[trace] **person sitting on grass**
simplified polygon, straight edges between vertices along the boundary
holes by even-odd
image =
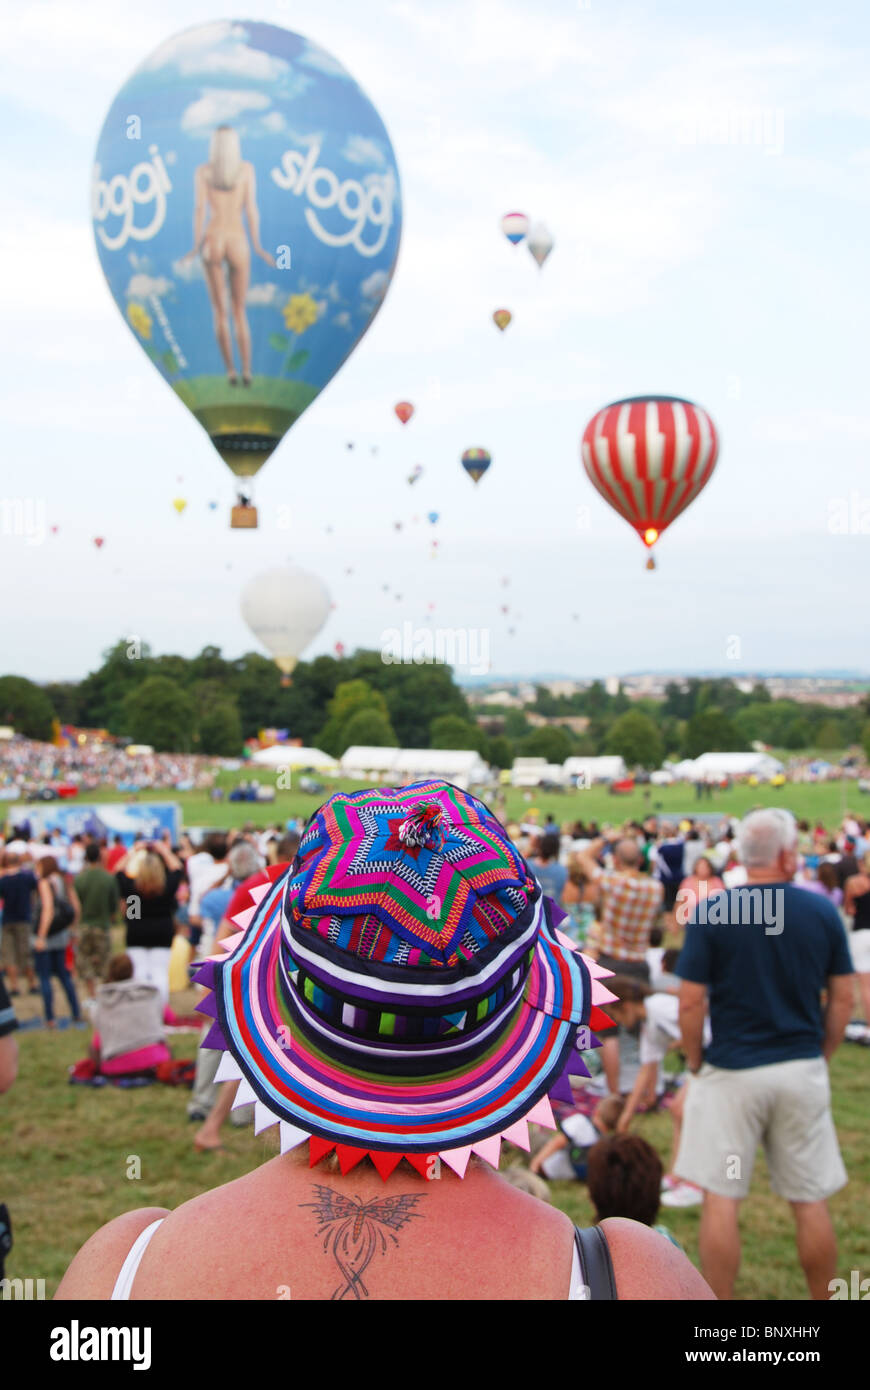
[[[109,960],[105,982],[97,990],[94,1022],[95,1028],[89,1052],[97,1073],[111,1077],[135,1075],[154,1070],[160,1063],[171,1060],[171,1054],[164,1040],[163,1003],[160,991],[156,985],[133,979],[133,964],[128,954],[119,954]]]
[[[679,1021],[679,999],[676,995],[654,992],[642,982],[632,977],[617,975],[607,980],[607,988],[618,997],[608,1004],[608,1012],[615,1022],[630,1030],[640,1025],[639,1051],[640,1065],[634,1085],[616,1126],[618,1133],[627,1133],[635,1114],[655,1096],[660,1066],[669,1050],[680,1047],[682,1039]],[[670,1206],[696,1205],[702,1201],[702,1190],[693,1184],[678,1181],[673,1172],[679,1146],[686,1089],[681,1087],[668,1106],[673,1122],[672,1150],[663,1202]],[[709,1022],[705,1026],[705,1037],[709,1042]]]
[[[609,1096],[599,1101],[591,1117],[578,1112],[566,1116],[560,1121],[559,1132],[545,1143],[532,1159],[529,1166],[531,1172],[552,1180],[586,1180],[588,1154],[602,1136],[614,1133],[625,1103],[621,1096]]]
[[[656,1150],[639,1135],[616,1134],[604,1138],[589,1151],[587,1179],[589,1194],[596,1211],[596,1224],[610,1217],[619,1216],[637,1221],[655,1230],[681,1249],[681,1245],[666,1226],[656,1223],[661,1200],[662,1162]]]

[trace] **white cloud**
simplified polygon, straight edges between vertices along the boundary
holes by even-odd
[[[332,322],[337,326],[347,328],[351,328],[351,318],[349,312],[345,310],[339,312],[333,317]]]
[[[205,90],[200,98],[186,108],[181,117],[181,129],[189,134],[209,135],[216,125],[233,121],[247,111],[261,111],[270,107],[270,98],[257,91],[211,88]]]
[[[167,295],[174,287],[173,282],[165,277],[152,277],[140,271],[133,275],[128,283],[125,293],[130,298],[143,299],[152,294],[159,296]]]
[[[376,164],[382,166],[386,163],[385,155],[380,143],[372,139],[358,135],[351,135],[341,152],[344,158],[353,163],[360,164]]]
[[[274,283],[260,283],[250,286],[246,296],[246,305],[253,307],[270,307],[275,306],[285,297]]]
[[[328,75],[348,80],[352,80],[347,70],[329,53],[310,42],[306,42],[296,61],[301,64]]]
[[[278,133],[286,128],[286,122],[284,117],[279,111],[271,111],[262,118],[260,125],[271,133]]]
[[[188,259],[180,259],[172,262],[172,269],[177,278],[187,283],[204,279],[204,273],[200,256],[195,256]]]
[[[380,270],[374,272],[363,281],[360,287],[362,299],[378,301],[384,297],[389,283],[389,277],[386,271]]]

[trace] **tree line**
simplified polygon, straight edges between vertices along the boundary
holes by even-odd
[[[119,641],[104,653],[101,666],[80,681],[37,684],[19,676],[0,677],[0,721],[33,738],[50,740],[55,723],[105,729],[114,736],[168,751],[238,757],[246,740],[265,728],[287,728],[289,735],[338,757],[351,745],[476,749],[491,764],[508,768],[516,756],[541,756],[556,764],[573,755],[620,754],[629,766],[657,768],[665,758],[695,757],[706,751],[743,751],[757,741],[786,751],[838,750],[861,742],[870,758],[870,698],[845,710],[772,698],[763,684],[743,693],[732,681],[692,679],[668,684],[663,700],[630,700],[622,689],[610,696],[599,681],[571,696],[554,696],[541,685],[525,709],[487,709],[482,726],[448,666],[432,663],[386,664],[377,651],[358,651],[346,657],[321,656],[297,666],[288,687],[271,661],[255,652],[230,660],[211,645],[192,658],[154,654],[147,644]],[[556,723],[536,728],[529,715],[554,720],[585,715],[589,722],[582,734]]]

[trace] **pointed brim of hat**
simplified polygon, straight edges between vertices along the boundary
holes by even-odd
[[[290,1013],[276,986],[286,880],[259,889],[260,901],[239,935],[223,943],[227,953],[200,971],[200,982],[213,990],[201,1007],[216,1023],[204,1045],[226,1049],[218,1078],[241,1080],[237,1104],[256,1102],[257,1130],[279,1122],[283,1151],[313,1137],[319,1154],[334,1147],[350,1161],[354,1154],[439,1156],[459,1171],[473,1150],[497,1164],[502,1137],[527,1147],[527,1120],[553,1126],[547,1094],[564,1088],[567,1076],[584,1070],[578,1054],[578,1037],[590,1048],[589,1028],[609,1025],[600,1007],[612,997],[601,982],[602,969],[586,959],[556,927],[565,914],[548,902],[534,944],[531,966],[515,1006],[465,1064],[456,1065],[455,1054],[435,1043],[410,1045],[406,1052],[419,1056],[424,1070],[413,1075],[386,1075],[383,1049],[373,1048],[370,1062],[364,1046],[354,1054],[353,1065],[340,1061]]]

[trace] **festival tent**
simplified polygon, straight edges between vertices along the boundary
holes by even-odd
[[[489,767],[475,750],[409,749],[354,745],[346,750],[340,759],[341,775],[358,780],[393,781],[400,784],[429,777],[444,779],[465,790],[471,786],[487,783],[492,779]]]
[[[318,748],[296,746],[285,742],[259,749],[251,755],[250,762],[261,766],[292,769],[297,768],[322,770],[323,772],[337,770],[337,763],[335,759]]]
[[[562,764],[566,778],[577,781],[580,786],[590,786],[596,783],[615,781],[626,777],[627,769],[623,757],[615,755],[595,757],[584,757],[576,756],[570,757]]]
[[[700,780],[717,777],[737,777],[753,775],[765,779],[785,771],[784,765],[777,759],[768,754],[756,752],[707,752],[695,759],[692,765],[692,771],[687,774],[677,770],[679,775],[687,775],[690,780]]]
[[[544,757],[516,757],[513,762],[511,772],[511,784],[515,787],[534,787],[539,786],[546,776],[547,762]]]

